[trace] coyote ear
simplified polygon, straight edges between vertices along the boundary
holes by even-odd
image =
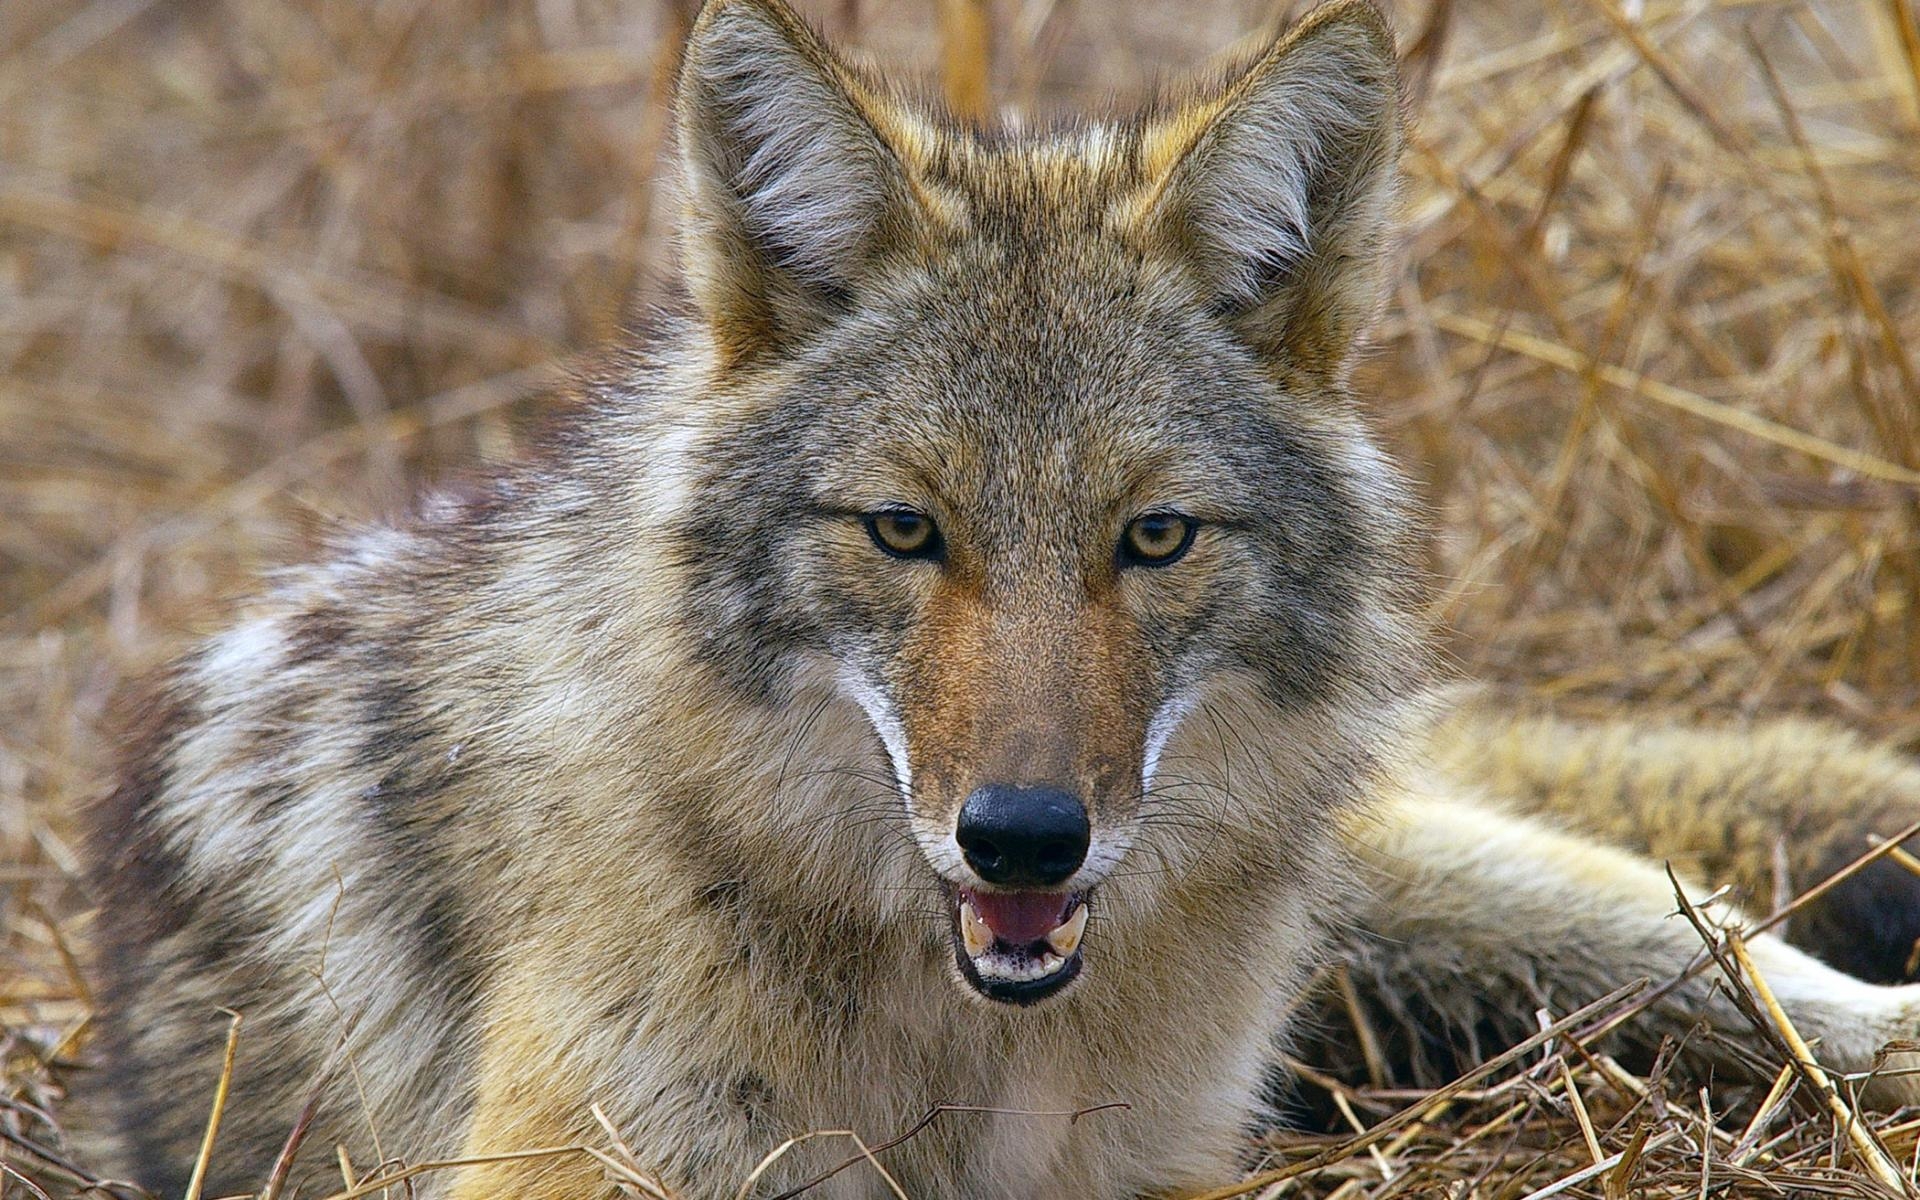
[[[1340,375],[1377,303],[1379,262],[1387,235],[1401,139],[1398,76],[1391,31],[1369,0],[1341,0],[1312,12],[1213,98],[1146,127],[1142,155],[1151,180],[1141,216],[1150,237],[1176,245],[1224,311],[1261,354],[1316,371]]]
[[[690,36],[680,80],[676,111],[685,178],[687,239],[685,267],[691,290],[730,355],[742,354],[815,326],[840,304],[871,262],[901,238],[915,203],[907,173],[869,115],[878,105],[805,23],[779,0],[709,0]]]

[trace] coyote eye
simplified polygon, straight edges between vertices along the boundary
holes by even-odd
[[[1191,546],[1197,527],[1194,521],[1178,513],[1148,513],[1131,521],[1124,531],[1119,551],[1120,565],[1158,567],[1170,565],[1180,559]]]
[[[910,509],[891,509],[866,515],[862,521],[873,542],[884,552],[894,557],[913,559],[939,559],[943,548],[938,529],[930,517]]]

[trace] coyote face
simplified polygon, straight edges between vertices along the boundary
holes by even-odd
[[[709,660],[740,688],[774,698],[809,666],[865,711],[886,753],[912,837],[939,883],[960,978],[987,998],[1024,1005],[1059,993],[1081,973],[1091,914],[1150,913],[1208,846],[1295,821],[1302,845],[1317,844],[1326,815],[1300,798],[1343,796],[1362,772],[1383,700],[1410,691],[1418,670],[1407,502],[1344,397],[1347,350],[1366,314],[1398,126],[1390,42],[1369,8],[1328,8],[1238,77],[1130,125],[1000,142],[936,127],[881,95],[775,7],[743,4],[710,9],[690,48],[681,112],[694,232],[689,269],[725,390],[680,512],[678,552],[692,570],[687,609]],[[1234,756],[1221,727],[1254,723],[1281,735],[1244,791],[1190,760]],[[1186,724],[1214,725],[1213,740],[1180,738]]]

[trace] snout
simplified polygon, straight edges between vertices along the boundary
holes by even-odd
[[[982,885],[956,888],[955,957],[965,980],[987,998],[1013,1004],[1030,1004],[1058,993],[1078,975],[1082,964],[1081,945],[1089,914],[1087,893],[1064,888],[1087,859],[1092,833],[1086,806],[1077,796],[1061,788],[991,784],[970,792],[957,815],[954,834],[966,863]]]

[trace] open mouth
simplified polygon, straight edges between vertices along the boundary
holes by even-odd
[[[1021,1005],[1034,1003],[1060,992],[1079,974],[1082,964],[1081,945],[1089,914],[1085,893],[1038,892],[980,892],[961,887],[955,891],[954,953],[964,979],[983,995],[995,1001]]]

